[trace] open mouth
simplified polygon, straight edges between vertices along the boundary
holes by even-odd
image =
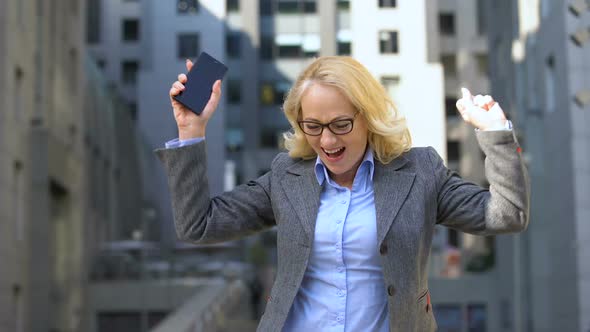
[[[322,149],[324,153],[329,157],[327,158],[334,159],[339,158],[343,153],[345,149],[345,147],[340,147],[342,148],[328,150],[323,148]]]

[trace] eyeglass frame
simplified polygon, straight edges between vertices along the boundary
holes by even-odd
[[[323,134],[323,130],[327,127],[329,131],[335,135],[345,135],[351,133],[354,128],[354,121],[359,112],[357,111],[353,116],[352,118],[340,119],[332,121],[326,124],[321,123],[316,121],[309,121],[303,120],[297,121],[299,127],[305,135],[314,136],[320,136]],[[331,124],[341,121],[350,121],[351,126],[349,131],[345,133],[335,133],[330,127]],[[307,133],[303,128],[305,123],[312,123],[321,126],[321,129],[319,133],[315,135]]]

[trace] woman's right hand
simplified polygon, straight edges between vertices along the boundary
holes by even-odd
[[[212,92],[209,101],[200,115],[197,115],[172,97],[175,96],[185,89],[184,83],[187,83],[187,77],[184,73],[178,74],[178,80],[172,84],[172,86],[169,92],[170,101],[173,108],[175,120],[178,127],[179,139],[184,140],[199,137],[204,137],[207,123],[210,118],[217,108],[221,94],[221,81],[217,79],[212,88]],[[187,70],[190,71],[193,65],[191,61],[187,59],[186,64]]]

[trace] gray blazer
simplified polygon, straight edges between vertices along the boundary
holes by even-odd
[[[375,245],[379,250],[388,300],[390,332],[436,331],[436,324],[431,307],[427,305],[428,293],[428,261],[434,228],[437,223],[472,234],[486,235],[522,231],[527,227],[529,212],[529,181],[516,138],[511,131],[477,131],[477,139],[486,156],[485,172],[490,185],[489,190],[465,181],[444,166],[443,161],[433,148],[414,148],[385,165],[375,160],[374,193],[378,239]],[[258,327],[258,331],[281,331],[307,268],[312,245],[321,189],[314,175],[314,160],[294,160],[283,152],[275,158],[269,172],[257,179],[214,198],[210,197],[206,172],[205,141],[197,144],[173,149],[158,149],[156,153],[167,170],[177,233],[181,239],[197,243],[211,243],[231,240],[277,226],[278,271],[265,312]]]

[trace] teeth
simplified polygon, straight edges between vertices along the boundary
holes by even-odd
[[[332,150],[328,150],[324,149],[325,152],[329,154],[333,154],[339,152],[345,148],[343,147],[340,148]]]

